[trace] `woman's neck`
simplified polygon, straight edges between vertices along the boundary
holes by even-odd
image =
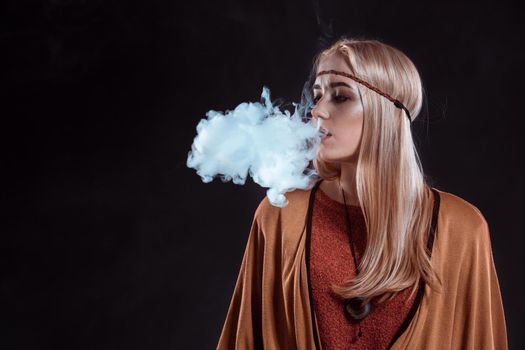
[[[320,185],[320,189],[330,198],[344,205],[344,201],[342,191],[343,189],[347,205],[360,206],[357,195],[355,179],[355,165],[352,163],[341,163],[341,175],[340,179],[332,180],[324,180]]]

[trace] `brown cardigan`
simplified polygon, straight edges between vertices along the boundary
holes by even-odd
[[[312,190],[296,190],[286,194],[290,204],[281,209],[270,204],[267,197],[262,200],[255,213],[240,269],[223,328],[216,349],[320,349],[317,324],[311,308],[307,261],[307,224],[310,214]],[[397,336],[391,349],[508,349],[504,313],[498,281],[494,265],[487,222],[479,210],[473,205],[459,197],[436,189],[439,193],[437,222],[431,260],[435,269],[443,283],[442,290],[438,292],[423,285],[421,299],[417,302],[403,332]]]

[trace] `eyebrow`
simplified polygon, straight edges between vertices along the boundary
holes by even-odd
[[[352,90],[354,90],[354,88],[350,85],[344,82],[334,82],[329,85],[331,89],[332,88],[342,86],[349,88]],[[314,86],[313,84],[313,90],[320,89],[321,89],[321,86],[319,84],[315,84]]]

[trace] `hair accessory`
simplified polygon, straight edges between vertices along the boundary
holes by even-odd
[[[326,70],[318,73],[317,75],[329,74],[333,74],[340,75],[347,77],[363,85],[381,95],[389,100],[394,103],[397,108],[404,110],[410,122],[413,121],[408,110],[400,101],[385,93],[380,90],[374,86],[363,80],[353,75],[348,73],[335,70]]]

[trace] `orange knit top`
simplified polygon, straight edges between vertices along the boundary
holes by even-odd
[[[330,284],[341,284],[346,280],[355,276],[355,270],[344,211],[345,205],[332,199],[320,189],[316,191],[312,219],[310,265],[311,286],[314,308],[318,326],[320,339],[323,350],[338,349],[387,349],[391,341],[407,316],[415,298],[415,294],[410,298],[410,288],[403,290],[392,299],[382,303],[372,300],[370,313],[363,319],[359,321],[354,321],[348,317],[344,308],[344,300],[336,295],[330,288]],[[358,263],[360,262],[366,245],[366,224],[360,207],[348,205],[347,208],[350,219],[351,231]],[[359,322],[361,327],[362,337],[357,337]]]

